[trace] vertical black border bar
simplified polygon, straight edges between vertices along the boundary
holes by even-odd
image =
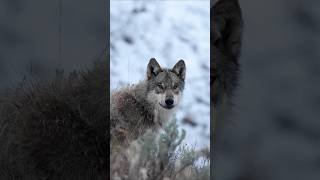
[[[106,55],[108,71],[108,75],[107,82],[108,80],[107,88],[107,92],[108,102],[110,102],[110,72],[111,72],[110,65],[110,7],[110,0],[104,0],[107,2],[106,13],[106,31],[107,36],[106,40],[107,44],[105,51],[106,49]],[[110,147],[110,110],[110,103],[108,105],[108,115],[109,119],[107,121],[107,128],[108,132],[105,132],[108,134],[106,134],[108,138],[107,139],[107,146]],[[110,149],[108,149],[109,151],[105,153],[108,153],[108,158],[109,164],[108,175],[110,179]]]

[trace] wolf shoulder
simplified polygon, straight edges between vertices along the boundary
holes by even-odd
[[[152,113],[151,106],[149,106],[147,101],[140,97],[142,92],[145,91],[143,86],[143,82],[139,83],[141,84],[134,85],[130,85],[120,88],[116,90],[111,93],[110,104],[110,108],[111,120],[116,122],[110,122],[112,126],[112,123],[120,123],[121,121],[136,123],[140,121],[142,116],[145,118],[150,119],[152,122]]]

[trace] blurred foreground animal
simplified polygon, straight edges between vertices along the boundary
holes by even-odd
[[[109,70],[107,66],[107,60],[95,63],[91,70],[80,72],[73,72],[67,77],[60,73],[52,81],[40,83],[27,83],[18,87],[10,92],[0,97],[0,179],[21,179],[44,180],[69,179],[82,180],[94,179],[101,180],[109,179],[109,130],[108,126],[109,112],[109,106],[108,81]]]
[[[223,133],[226,125],[226,115],[232,103],[232,97],[237,86],[239,77],[239,60],[241,48],[242,30],[243,24],[242,15],[238,0],[218,0],[210,10],[211,27],[210,31],[211,35],[211,69],[212,79],[211,85],[212,91],[211,98],[211,102],[213,102],[213,110],[211,111],[214,119],[213,126],[213,149],[219,147],[222,142]]]
[[[161,68],[156,59],[152,58],[147,67],[146,79],[135,85],[127,86],[115,91],[111,95],[110,109],[111,117],[110,123],[111,139],[111,145],[118,144],[125,145],[129,145],[131,141],[132,141],[143,135],[147,129],[156,130],[172,117],[180,101],[185,82],[186,68],[184,61],[182,60],[176,63],[172,69]]]

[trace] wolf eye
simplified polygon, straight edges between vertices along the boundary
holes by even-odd
[[[173,89],[177,89],[178,87],[178,85],[176,84],[174,84]]]
[[[162,83],[158,83],[157,86],[161,89],[163,89],[163,84]]]

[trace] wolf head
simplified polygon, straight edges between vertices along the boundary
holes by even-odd
[[[147,79],[148,101],[156,106],[161,109],[170,110],[175,108],[179,104],[183,89],[184,89],[184,85],[186,72],[186,68],[185,64],[183,60],[177,62],[172,69],[162,68],[158,63],[155,58],[151,58],[148,64],[147,69]]]

